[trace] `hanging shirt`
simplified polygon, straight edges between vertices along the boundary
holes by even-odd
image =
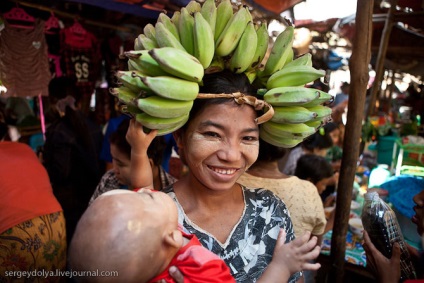
[[[48,85],[51,78],[51,74],[49,68],[48,53],[48,49],[45,38],[44,31],[44,21],[37,19],[34,23],[34,29],[22,28],[14,27],[4,20],[5,27],[0,34],[0,78],[7,89],[6,96],[34,97],[39,95],[48,96]]]

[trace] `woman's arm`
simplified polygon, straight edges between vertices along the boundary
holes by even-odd
[[[130,170],[131,178],[131,184],[133,188],[143,188],[154,189],[153,182],[153,175],[152,170],[147,152],[147,150],[158,131],[153,130],[148,133],[145,133],[141,124],[134,119],[131,119],[129,127],[126,136],[127,141],[131,146],[131,166]]]

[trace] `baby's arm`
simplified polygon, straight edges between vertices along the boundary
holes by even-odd
[[[130,173],[131,177],[130,181],[133,188],[145,188],[154,189],[153,184],[153,175],[152,170],[147,152],[147,150],[158,131],[153,130],[148,133],[145,133],[141,124],[134,119],[131,119],[129,127],[126,136],[126,138],[131,147],[131,164]]]
[[[317,270],[321,267],[319,263],[310,263],[310,261],[316,258],[320,252],[320,248],[317,244],[317,237],[314,236],[310,239],[311,233],[307,232],[302,236],[286,244],[285,245],[286,235],[285,230],[281,228],[277,241],[272,260],[265,271],[257,282],[259,283],[280,282],[287,282],[291,275],[302,270]]]

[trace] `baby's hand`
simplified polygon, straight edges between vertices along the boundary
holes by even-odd
[[[318,263],[311,263],[311,261],[317,258],[320,252],[320,247],[317,243],[317,236],[310,237],[311,233],[307,231],[304,235],[288,243],[285,243],[286,239],[286,233],[284,229],[280,229],[280,231],[274,251],[272,262],[276,262],[279,266],[283,267],[287,270],[289,274],[293,274],[300,271],[305,270],[318,270],[322,266]]]
[[[157,134],[157,130],[152,130],[148,133],[143,132],[143,126],[138,122],[134,119],[131,119],[129,127],[126,136],[126,138],[131,147],[131,150],[132,154],[146,154],[149,146],[154,138],[155,138]]]

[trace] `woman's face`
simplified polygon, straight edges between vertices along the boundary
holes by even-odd
[[[120,151],[118,147],[112,144],[110,148],[112,157],[113,169],[117,178],[120,183],[121,184],[125,185],[129,185],[130,183],[130,160],[127,156],[126,154],[121,151]]]
[[[329,134],[333,142],[333,145],[338,145],[340,137],[340,130],[338,129],[336,129],[329,133]]]
[[[189,124],[180,140],[177,139],[178,145],[191,175],[195,177],[199,183],[212,190],[226,190],[231,188],[237,180],[257,159],[259,146],[259,135],[258,126],[255,121],[256,114],[253,108],[247,104],[238,105],[231,101],[229,103],[210,105],[201,111]]]
[[[320,194],[322,194],[326,189],[328,185],[332,182],[333,178],[334,177],[328,177],[330,178],[325,178],[317,182],[315,185],[316,186],[319,193]]]

